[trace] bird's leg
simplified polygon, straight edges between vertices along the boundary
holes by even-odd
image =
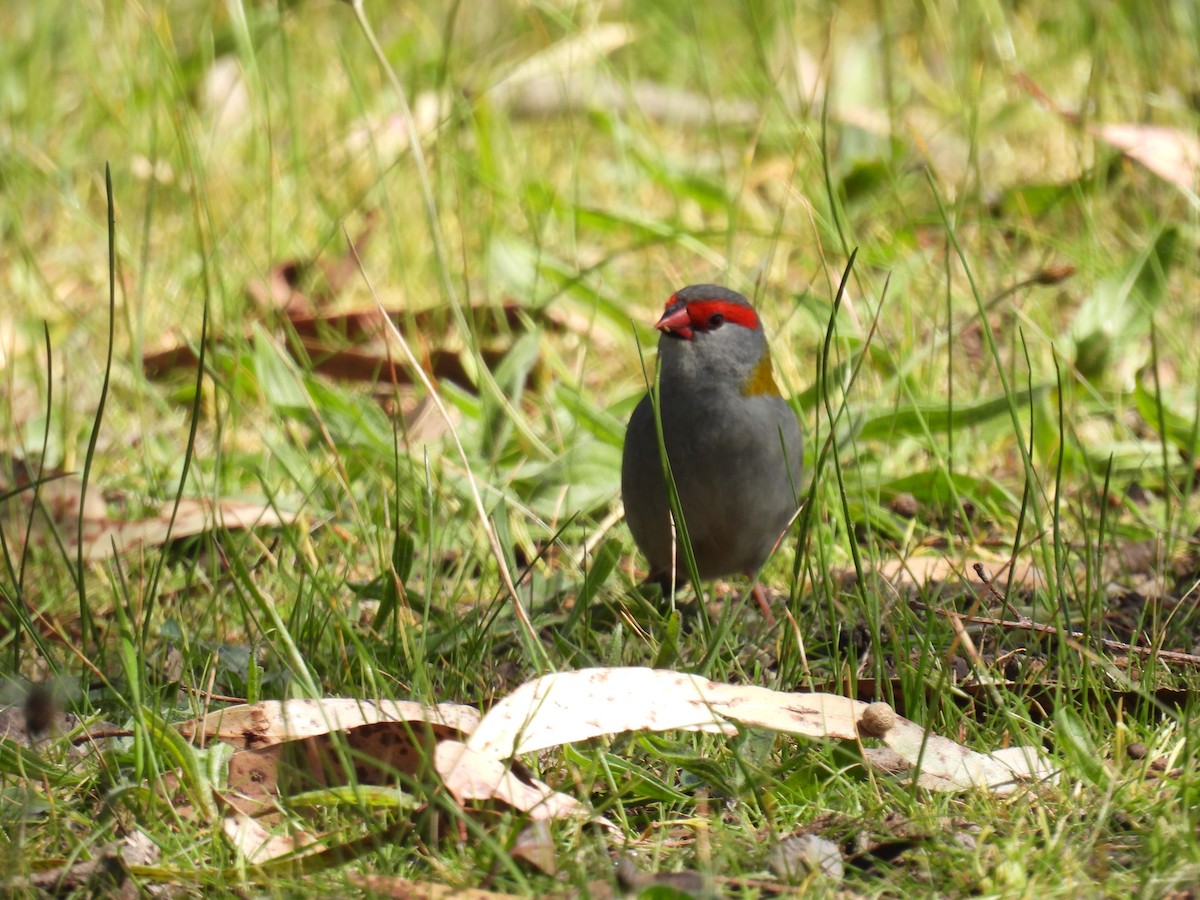
[[[768,601],[765,589],[761,583],[755,583],[752,589],[752,595],[762,615],[768,626],[772,627],[777,623]]]

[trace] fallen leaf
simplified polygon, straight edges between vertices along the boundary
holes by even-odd
[[[534,311],[512,301],[501,305],[473,308],[466,311],[477,329],[478,357],[468,348],[455,349],[446,335],[446,311],[429,309],[414,312],[394,309],[386,310],[386,318],[375,308],[348,310],[330,313],[314,313],[288,308],[289,333],[286,345],[293,358],[325,377],[376,384],[411,385],[415,382],[404,364],[404,354],[394,342],[392,327],[412,326],[419,335],[440,335],[444,345],[425,348],[419,355],[423,369],[436,380],[448,381],[473,392],[478,382],[473,373],[478,365],[494,371],[510,348],[510,334],[525,331],[531,318],[554,330],[579,330],[586,335],[588,325],[581,318],[562,311]],[[149,378],[160,378],[174,371],[194,369],[198,362],[197,353],[185,342],[177,340],[143,354],[143,370]],[[489,337],[493,346],[485,345]]]
[[[226,770],[226,790],[217,793],[221,800],[238,813],[258,818],[277,808],[276,799],[279,795],[279,774],[283,745],[272,745],[265,747],[241,750],[233,753],[228,762]]]
[[[536,821],[581,815],[589,817],[590,811],[585,805],[537,780],[521,781],[511,769],[495,758],[478,752],[461,742],[446,740],[437,745],[434,756],[435,768],[450,792],[461,805],[470,800],[499,800],[527,814]]]
[[[509,853],[515,859],[521,860],[550,876],[555,876],[559,873],[556,850],[552,837],[549,824],[546,820],[535,820],[520,831]]]
[[[895,586],[923,588],[940,583],[966,585],[978,592],[986,586],[976,573],[975,566],[980,565],[992,573],[992,582],[1002,594],[1008,585],[1016,588],[1033,589],[1046,584],[1042,569],[1027,560],[1019,560],[1010,567],[1003,559],[978,556],[951,557],[943,554],[886,560],[872,570]],[[848,567],[844,572],[844,578],[855,578],[857,573]]]
[[[897,726],[890,730],[884,738],[886,744],[918,772],[917,786],[939,791],[957,791],[975,788],[984,788],[1001,795],[1011,793],[1023,782],[1048,780],[1054,777],[1056,770],[1040,750],[1033,747],[1009,747],[990,753],[972,751],[946,738],[926,731],[915,723],[905,719],[898,719]]]
[[[480,721],[480,715],[473,707],[448,703],[429,706],[410,701],[369,701],[350,698],[323,698],[264,702],[230,707],[180,725],[180,732],[190,740],[197,740],[202,745],[215,739],[242,749],[251,749],[381,723],[425,723],[442,726],[462,735],[469,735]]]
[[[312,835],[302,832],[291,835],[279,834],[268,829],[259,821],[241,812],[233,810],[222,819],[222,829],[230,843],[248,862],[260,864],[270,860],[302,850],[317,851],[323,848]]]
[[[183,498],[179,501],[173,524],[171,520],[172,503],[163,504],[157,516],[136,520],[120,520],[109,518],[85,519],[81,540],[84,560],[96,561],[142,548],[159,546],[165,543],[199,535],[216,529],[241,530],[282,527],[296,521],[298,514],[261,502],[219,499],[215,500]],[[67,541],[68,551],[75,546],[75,542]]]
[[[1200,141],[1195,134],[1167,126],[1127,123],[1103,123],[1088,125],[1088,132],[1144,166],[1154,174],[1180,188],[1194,204],[1200,205],[1196,192],[1200,174]],[[1015,81],[1044,107],[1071,125],[1079,125],[1080,116],[1062,108],[1024,72],[1017,74]]]
[[[816,834],[806,833],[783,838],[772,850],[768,858],[768,863],[777,876],[786,881],[795,883],[800,881],[811,872],[817,872],[836,882],[840,882],[844,877],[844,863],[841,850],[835,842]]]
[[[340,158],[330,162],[335,166],[348,166],[355,160],[371,160],[373,166],[387,168],[410,147],[412,136],[406,119],[402,114],[390,112],[383,114],[372,113],[359,119],[350,129],[342,143]],[[411,104],[411,117],[418,139],[434,133],[451,107],[450,95],[427,90],[419,93]]]
[[[56,532],[63,540],[73,544],[77,540],[81,507],[85,522],[104,519],[108,512],[107,506],[94,484],[85,495],[82,479],[74,474],[51,468],[40,470],[33,461],[6,455],[0,459],[0,495],[10,495],[0,501],[0,523],[11,546],[22,547],[28,539],[44,546]]]
[[[54,868],[37,871],[29,876],[0,881],[0,888],[8,895],[61,896],[83,888],[82,895],[99,896],[101,891],[108,896],[138,896],[138,890],[128,880],[130,866],[149,866],[158,862],[161,852],[156,844],[142,831],[136,830],[128,834],[120,841],[89,850],[91,858],[71,862]]]
[[[81,477],[56,471],[36,472],[28,461],[11,459],[0,470],[0,494],[12,494],[0,502],[0,526],[11,546],[23,547],[27,539],[39,546],[51,545],[57,534],[68,554],[73,555],[81,543],[85,561],[97,561],[134,550],[196,536],[218,528],[237,530],[280,527],[296,522],[297,514],[260,501],[182,498],[176,506],[172,501],[160,505],[158,514],[134,520],[110,516],[108,506],[94,480],[85,494]],[[34,489],[40,473],[41,483]]]
[[[1101,124],[1090,126],[1091,133],[1144,166],[1154,174],[1178,187],[1194,200],[1200,178],[1200,139],[1193,133],[1165,126],[1130,124]]]
[[[604,57],[632,41],[635,36],[633,28],[625,23],[610,22],[596,25],[568,36],[518,62],[507,75],[495,81],[487,93],[501,104],[524,84],[547,77],[563,78],[576,71],[593,67]]]
[[[919,773],[918,785],[941,791],[986,788],[998,793],[1009,793],[1022,781],[1048,779],[1055,773],[1049,762],[1037,748],[1011,748],[995,755],[969,750],[898,715],[886,704],[863,702],[831,694],[778,692],[763,687],[715,683],[696,675],[643,668],[599,668],[547,675],[522,685],[498,703],[479,724],[466,744],[476,754],[499,760],[564,743],[627,731],[694,730],[736,734],[734,722],[817,738],[848,740],[877,736]]]
[[[276,797],[294,797],[298,794],[346,785],[371,786],[395,785],[399,777],[418,778],[429,772],[434,744],[450,736],[445,726],[430,726],[431,734],[404,722],[389,721],[354,727],[344,731],[337,731],[234,752],[227,767],[227,802],[236,809],[257,816],[274,809]]]
[[[295,699],[234,706],[179,725],[182,736],[203,746],[215,740],[238,748],[228,761],[224,800],[238,812],[260,817],[276,807],[276,798],[324,787],[348,784],[377,785],[394,783],[398,774],[417,775],[428,765],[436,740],[469,734],[480,719],[475,708],[454,704],[428,706],[408,701],[364,701],[348,698],[325,698],[317,700]],[[344,770],[345,759],[353,760],[354,772]]]
[[[336,261],[293,259],[275,265],[270,268],[264,281],[249,282],[246,292],[260,312],[278,310],[291,320],[314,314],[318,308],[330,304],[358,270],[359,260],[365,253],[378,218],[378,212],[373,210],[367,213],[363,227],[347,251]],[[323,282],[313,285],[311,297],[303,291],[305,276],[314,271],[323,275]]]
[[[644,668],[598,668],[548,675],[525,684],[493,706],[467,742],[474,751],[499,759],[593,737],[625,731],[685,729],[730,734],[738,732],[732,720],[810,736],[855,739],[855,714],[867,704],[830,694],[786,694],[759,687],[721,684],[690,674]]]
[[[240,60],[233,54],[224,54],[215,58],[204,72],[197,93],[197,105],[207,126],[206,144],[216,151],[231,152],[252,123],[252,114],[250,93]]]
[[[363,875],[351,873],[346,876],[347,882],[361,888],[373,896],[389,897],[395,900],[516,900],[517,895],[470,888],[457,888],[429,882],[417,881],[396,876],[372,875]]]
[[[708,877],[701,873],[691,870],[668,872],[641,872],[631,856],[626,854],[617,859],[616,870],[618,882],[623,889],[640,897],[667,897],[677,900],[684,898],[709,898],[721,896]]]
[[[202,742],[217,740],[242,748],[229,759],[225,791],[218,795],[231,809],[223,821],[227,836],[249,860],[269,859],[301,849],[296,838],[276,836],[250,817],[272,812],[277,797],[342,783],[389,784],[401,773],[419,776],[428,763],[457,802],[498,801],[527,814],[534,823],[591,813],[585,804],[531,777],[524,777],[511,767],[511,757],[563,743],[622,731],[683,729],[735,734],[738,723],[809,736],[848,740],[881,739],[901,762],[892,762],[892,770],[917,771],[917,785],[943,791],[982,787],[1006,793],[1025,780],[1053,777],[1049,763],[1036,747],[1015,747],[989,754],[972,751],[896,715],[886,703],[866,703],[831,694],[786,693],[755,686],[716,683],[692,674],[638,668],[611,668],[552,674],[526,683],[498,703],[481,721],[472,708],[449,704],[430,707],[408,702],[372,702],[343,699],[274,701],[225,709],[180,726],[184,736]],[[355,772],[345,771],[346,760],[351,760]],[[534,857],[546,863],[542,847]],[[466,744],[455,737],[470,734]]]
[[[543,118],[601,111],[605,114],[631,113],[646,120],[677,127],[699,126],[711,123],[728,126],[750,125],[761,116],[761,108],[752,101],[734,98],[712,98],[700,93],[645,80],[625,83],[605,73],[592,70],[582,70],[560,75],[546,75],[535,77],[492,99],[505,105],[514,117]]]

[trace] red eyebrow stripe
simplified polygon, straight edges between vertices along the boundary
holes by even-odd
[[[709,319],[713,314],[720,313],[726,321],[752,329],[760,328],[759,318],[753,309],[743,305],[721,300],[701,300],[688,302],[687,307],[690,319],[695,327],[701,329],[705,328]]]

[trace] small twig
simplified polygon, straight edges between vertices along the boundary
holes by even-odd
[[[232,696],[215,693],[211,690],[211,683],[209,689],[195,687],[185,682],[180,681],[178,686],[184,691],[200,698],[208,702],[219,702],[239,704],[244,704],[248,702],[246,697],[242,697]]]
[[[992,580],[980,562],[976,562],[973,566],[974,571],[985,586],[988,592],[992,597],[1000,602],[1003,608],[1004,612],[1019,619],[1024,618],[1014,610],[1006,596],[1001,594],[995,586]]]
[[[1200,655],[1138,646],[1103,638],[1092,638],[1079,631],[1062,632],[1054,626],[1036,622],[1024,617],[1017,621],[974,615],[968,615],[946,610],[914,600],[910,604],[917,610],[932,612],[939,615],[970,623],[994,626],[1012,630],[1025,630],[1071,640],[1084,644],[1094,642],[1107,650],[1127,653],[1146,658],[1154,657],[1165,662],[1174,662],[1200,668]]]
[[[74,747],[86,744],[93,744],[98,741],[111,738],[126,738],[131,737],[136,733],[131,729],[112,728],[93,731],[85,730],[81,733],[70,738],[70,742]]]

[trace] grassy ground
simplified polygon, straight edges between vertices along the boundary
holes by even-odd
[[[366,5],[386,66],[349,4],[10,4],[0,11],[0,229],[0,450],[86,476],[113,516],[133,518],[179,496],[262,499],[301,516],[298,525],[262,534],[222,533],[89,564],[50,540],[17,541],[6,525],[1,661],[15,692],[45,681],[71,710],[130,732],[68,778],[22,771],[10,753],[0,761],[0,815],[11,876],[85,856],[138,824],[163,850],[159,879],[195,893],[345,891],[352,870],[538,895],[613,880],[612,842],[574,826],[553,831],[559,880],[509,860],[521,818],[495,814],[449,829],[431,811],[373,810],[367,831],[414,818],[402,836],[322,871],[246,872],[213,825],[177,817],[147,783],[177,763],[160,727],[214,707],[204,692],[255,700],[320,694],[488,704],[537,673],[595,665],[657,665],[788,690],[833,689],[889,699],[921,723],[979,749],[1040,742],[1065,769],[1060,784],[1014,797],[936,796],[864,773],[843,750],[754,732],[732,740],[677,734],[587,743],[537,761],[544,778],[604,810],[638,845],[635,864],[645,872],[697,871],[738,896],[769,896],[782,885],[769,866],[778,839],[800,830],[829,837],[850,854],[843,880],[808,874],[802,886],[828,894],[1165,895],[1200,883],[1197,758],[1188,664],[1099,645],[1099,638],[1189,653],[1196,645],[1197,199],[1116,150],[1096,130],[1116,122],[1197,131],[1198,12],[1189,4],[745,3],[430,3]],[[676,287],[717,280],[758,298],[781,375],[802,414],[811,497],[804,521],[763,573],[783,623],[770,629],[741,598],[747,584],[710,585],[707,619],[684,594],[682,626],[636,588],[640,564],[617,509],[622,424],[643,390],[657,308]],[[467,472],[438,416],[416,416],[421,390],[384,387],[385,408],[359,383],[318,376],[284,352],[289,323],[270,287],[287,261],[302,259],[298,295],[328,310],[394,307],[418,357],[454,352],[467,377],[439,383],[489,519],[477,515]],[[149,378],[143,356],[198,339],[208,312],[204,380],[186,365]],[[971,652],[939,609],[1036,620],[1057,634],[970,624]],[[542,644],[525,642],[485,531],[491,526]],[[1003,603],[971,581],[974,560],[998,577],[1012,557],[1022,572]],[[105,163],[115,199],[114,315],[110,315]],[[930,558],[950,561],[937,580],[877,574],[904,561],[914,573]],[[319,813],[324,828],[364,828],[359,809]],[[347,243],[370,228],[357,269]],[[852,251],[858,251],[835,316],[834,299]],[[1174,169],[1196,191],[1196,160]],[[43,747],[60,770],[65,740]]]

